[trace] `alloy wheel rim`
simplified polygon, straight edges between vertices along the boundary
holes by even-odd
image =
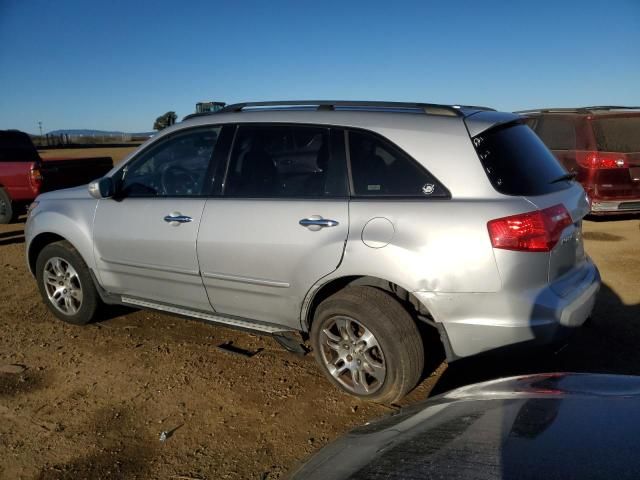
[[[0,198],[0,215],[4,216],[7,212],[7,205],[4,199]]]
[[[330,319],[320,333],[321,356],[327,369],[333,378],[338,382],[348,391],[357,395],[371,395],[381,388],[386,377],[386,364],[380,344],[371,331],[355,319],[344,316],[337,316]]]
[[[82,285],[77,272],[69,262],[59,257],[53,257],[47,261],[44,268],[43,279],[45,289],[49,300],[56,309],[65,315],[71,316],[77,313],[80,309],[82,305],[83,297]]]

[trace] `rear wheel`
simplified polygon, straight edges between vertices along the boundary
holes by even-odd
[[[15,218],[15,208],[8,194],[4,189],[0,188],[0,224],[7,224],[12,222]]]
[[[99,298],[88,268],[78,252],[65,240],[46,245],[38,256],[36,264],[36,274],[38,286],[43,299],[52,313],[65,322],[80,325],[88,323],[92,320],[99,305]]]
[[[392,403],[402,398],[417,384],[424,367],[424,350],[421,337],[415,323],[407,311],[388,293],[371,287],[357,286],[344,289],[323,301],[317,308],[311,330],[311,340],[316,360],[330,381],[343,390],[361,399],[383,403]]]

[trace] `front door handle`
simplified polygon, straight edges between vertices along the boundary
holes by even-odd
[[[164,221],[171,224],[173,226],[177,226],[182,223],[188,223],[193,221],[192,217],[183,215],[179,212],[172,212],[172,213],[164,217]]]
[[[313,216],[299,220],[299,225],[306,227],[310,230],[315,231],[328,227],[333,227],[339,225],[339,222],[334,220],[329,219],[325,219],[318,215],[313,215]]]

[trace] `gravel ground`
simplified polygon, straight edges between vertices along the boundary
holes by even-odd
[[[271,339],[144,311],[110,310],[101,321],[82,328],[57,322],[41,303],[34,282],[25,266],[23,224],[0,226],[0,479],[108,478],[236,478],[277,479],[300,460],[350,428],[391,411],[393,407],[362,403],[338,392],[326,381],[310,357],[299,357],[284,351]],[[636,218],[584,222],[586,249],[601,269],[604,284],[592,320],[565,345],[524,355],[496,356],[463,360],[448,366],[434,358],[434,370],[403,403],[409,403],[470,382],[519,373],[562,370],[640,374],[640,221]],[[215,346],[228,342],[259,353],[249,358],[221,351]],[[169,433],[166,442],[158,440],[162,431]]]

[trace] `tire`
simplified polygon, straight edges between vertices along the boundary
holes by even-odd
[[[45,246],[39,254],[36,263],[36,277],[39,290],[42,297],[49,310],[61,320],[70,324],[81,325],[87,324],[93,319],[100,304],[100,300],[88,268],[80,255],[71,244],[66,241],[59,241]]]
[[[316,310],[310,334],[314,357],[329,380],[344,391],[360,399],[382,403],[393,403],[399,400],[415,387],[423,371],[424,365],[424,348],[418,328],[410,315],[395,298],[382,290],[365,286],[355,286],[346,288],[324,300]]]
[[[15,218],[15,213],[16,209],[6,191],[2,188],[0,188],[0,224],[7,224],[12,222]]]

